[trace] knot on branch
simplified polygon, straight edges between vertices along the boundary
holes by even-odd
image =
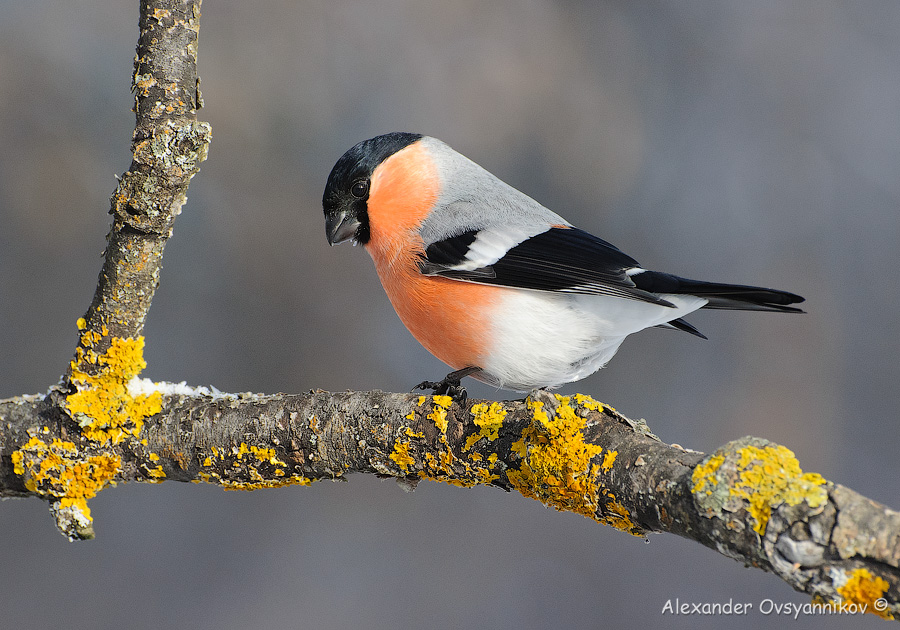
[[[773,511],[782,507],[789,508],[805,503],[810,515],[819,513],[828,500],[826,479],[816,473],[803,473],[793,452],[785,447],[757,438],[744,438],[726,444],[695,467],[692,475],[694,499],[701,513],[710,518],[716,517],[724,520],[727,527],[743,529],[747,523],[759,536],[765,536]]]
[[[134,154],[131,168],[120,179],[112,198],[111,214],[119,221],[142,233],[168,234],[186,199],[186,189],[190,180],[199,170],[200,164],[206,160],[211,139],[211,126],[207,123],[193,120],[177,121],[170,120],[161,125],[147,127],[135,132],[133,147]]]
[[[57,438],[45,440],[35,434],[23,447],[12,453],[11,457],[15,473],[23,478],[26,489],[50,500],[52,512],[62,533],[71,540],[93,538],[92,518],[86,502],[111,482],[121,466],[120,458],[114,454]],[[49,427],[39,433],[50,434]]]
[[[211,139],[211,127],[208,123],[190,120],[168,120],[161,124],[135,132],[133,140],[133,157],[135,165],[145,167],[156,175],[175,179],[179,184],[198,172],[200,164],[206,160]]]

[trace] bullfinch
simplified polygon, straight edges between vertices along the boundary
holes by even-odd
[[[673,328],[706,338],[681,317],[702,308],[787,312],[803,312],[790,305],[804,301],[801,296],[780,290],[693,280],[646,269],[613,245],[578,228],[433,137],[400,132],[381,135],[354,145],[337,161],[328,178],[323,198],[327,240],[332,245],[348,240],[363,245],[372,258],[386,294],[403,323],[425,348],[455,370],[442,382],[421,384],[439,391],[452,390],[466,374],[493,386],[518,391],[552,388],[584,378],[607,364],[627,336],[650,327]]]

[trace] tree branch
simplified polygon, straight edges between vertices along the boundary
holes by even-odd
[[[76,420],[85,437],[102,444],[140,435],[143,419],[159,411],[159,394],[135,397],[128,395],[127,383],[144,369],[142,328],[158,283],[164,246],[171,234],[174,221],[186,200],[187,185],[206,158],[211,137],[210,125],[196,120],[196,111],[201,105],[197,67],[200,0],[140,0],[140,34],[135,56],[132,86],[136,124],[132,140],[133,162],[121,178],[110,200],[113,220],[94,298],[84,317],[76,322],[80,333],[75,355],[63,377],[59,396],[54,398],[64,412]],[[52,503],[59,527],[70,537],[83,538],[94,535],[85,501],[64,499]],[[113,460],[94,459],[90,467],[114,468]]]
[[[104,263],[93,300],[79,328],[93,334],[80,339],[76,359],[65,376],[71,380],[73,369],[96,373],[91,352],[104,352],[109,348],[112,338],[138,338],[142,332],[145,319],[158,283],[163,251],[175,220],[185,202],[188,184],[206,158],[211,137],[210,125],[196,120],[196,111],[202,103],[196,66],[201,0],[141,0],[140,36],[135,57],[132,90],[135,96],[136,125],[132,140],[133,163],[122,176],[111,198],[112,225],[109,233]]]
[[[186,197],[188,183],[207,154],[211,128],[194,117],[201,103],[196,68],[200,0],[143,0],[133,85],[137,121],[133,141],[134,160],[111,198],[112,228],[95,296],[84,318],[78,319],[79,344],[62,382],[43,396],[24,396],[0,401],[0,498],[36,496],[48,501],[60,530],[72,540],[94,536],[87,501],[109,484],[173,480],[211,483],[242,491],[342,478],[353,472],[392,477],[411,491],[423,478],[463,486],[486,485],[517,492],[560,510],[571,511],[637,536],[664,531],[694,540],[729,557],[773,573],[824,606],[851,605],[887,616],[900,614],[900,514],[812,473],[804,473],[789,449],[757,438],[741,438],[708,455],[661,443],[642,422],[634,422],[586,396],[551,396],[507,402],[469,401],[462,407],[447,397],[375,392],[312,392],[302,395],[236,395],[142,380],[143,326],[158,280],[163,249]]]
[[[163,394],[161,411],[146,422],[141,434],[104,447],[84,437],[79,426],[62,411],[61,393],[0,401],[0,417],[6,430],[0,448],[0,496],[37,495],[57,503],[69,497],[88,498],[108,483],[182,481],[215,483],[227,489],[249,490],[343,479],[352,472],[394,477],[409,490],[424,478],[462,486],[487,485],[518,492],[560,510],[571,511],[638,536],[664,531],[694,540],[729,557],[776,574],[793,587],[826,602],[836,600],[874,608],[877,597],[890,604],[885,614],[900,612],[900,514],[812,473],[803,473],[789,449],[757,438],[741,438],[708,455],[661,443],[642,423],[635,423],[586,396],[548,396],[538,401],[470,401],[461,407],[448,397],[376,392],[313,392],[303,395],[232,395],[136,380],[130,385],[134,395]]]

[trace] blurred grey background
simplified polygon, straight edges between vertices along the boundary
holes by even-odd
[[[647,266],[703,279],[769,285],[807,296],[806,316],[704,312],[689,318],[710,340],[654,329],[629,339],[608,368],[562,392],[584,391],[649,424],[664,440],[705,451],[750,433],[794,448],[803,467],[900,508],[900,462],[897,457],[900,213],[900,4],[894,0],[501,0],[217,1],[203,5],[199,72],[214,143],[168,245],[159,289],[146,328],[147,377],[239,391],[299,392],[313,388],[406,390],[424,378],[442,377],[446,369],[416,343],[394,315],[364,250],[326,246],[319,198],[333,162],[356,141],[399,129],[435,135],[576,224],[613,242]],[[91,502],[99,539],[71,545],[57,533],[42,501],[7,501],[0,506],[0,626],[12,628],[435,628],[768,627],[786,623],[758,612],[761,601],[808,603],[777,579],[672,536],[652,536],[649,545],[591,521],[491,489],[464,490],[426,481],[410,496],[391,483],[356,475],[350,483],[243,493],[193,484],[129,485],[105,491]],[[0,1],[0,397],[44,391],[58,379],[75,348],[75,321],[88,307],[100,266],[114,176],[129,168],[132,119],[129,85],[137,28],[137,1]],[[692,602],[751,602],[754,611],[742,617],[676,618],[660,614],[668,599]],[[791,628],[866,626],[877,619],[800,617]],[[472,383],[471,396],[502,398],[511,395]]]

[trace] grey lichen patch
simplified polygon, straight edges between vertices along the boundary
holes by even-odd
[[[207,122],[193,121],[176,122],[171,120],[158,127],[151,128],[149,137],[134,143],[134,158],[135,162],[176,177],[192,176],[207,157],[209,144],[211,140],[211,127]]]
[[[895,566],[900,565],[900,512],[885,508],[881,505],[842,486],[836,485],[832,493],[838,512],[834,528],[829,533],[842,558],[850,558],[857,556],[878,557],[882,562]],[[868,525],[864,529],[859,526],[860,518]]]
[[[709,516],[720,516],[729,498],[730,488],[718,473],[721,466],[725,460],[725,456],[717,452],[705,458],[694,468],[692,493],[696,504],[701,514]]]
[[[141,74],[135,73],[133,77],[133,91],[135,92],[136,96],[147,97],[151,88],[155,87],[157,84],[156,80],[151,73]]]
[[[136,139],[134,145],[134,165],[121,178],[112,197],[112,212],[118,220],[143,233],[167,234],[186,199],[185,190],[189,181],[199,170],[200,164],[207,158],[209,145],[211,141],[211,128],[208,123],[195,121],[174,121],[170,120],[161,125],[150,127],[142,139]]]
[[[768,522],[775,510],[797,508],[793,517],[800,518],[803,514],[812,515],[821,512],[828,501],[828,483],[821,475],[802,471],[793,452],[782,446],[757,438],[747,437],[728,443],[696,465],[692,474],[692,495],[701,513],[708,517],[725,517],[726,513],[735,514],[741,522],[746,522],[760,536],[765,536]]]
[[[92,518],[76,505],[70,505],[62,506],[60,501],[51,502],[50,511],[60,532],[67,537],[70,541],[81,540],[89,540],[94,538],[95,534],[92,523]]]

